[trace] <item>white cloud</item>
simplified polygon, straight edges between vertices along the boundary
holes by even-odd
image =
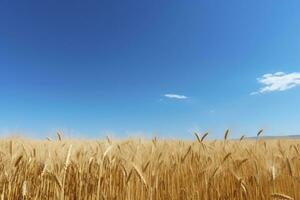
[[[277,72],[273,74],[265,74],[261,77],[257,79],[258,82],[263,85],[259,90],[259,91],[251,93],[251,95],[255,95],[255,94],[271,92],[280,91],[284,91],[300,85],[300,74],[299,72],[295,72],[287,74],[283,72]]]
[[[188,97],[183,95],[173,94],[165,94],[164,96],[168,98],[175,99],[187,99]]]

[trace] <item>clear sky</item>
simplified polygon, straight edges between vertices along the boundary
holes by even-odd
[[[300,79],[300,1],[258,0],[181,1],[167,0],[62,0],[2,0],[0,4],[0,130],[2,134],[10,132],[20,132],[43,137],[59,128],[71,135],[90,137],[99,137],[109,133],[119,137],[130,135],[157,135],[163,137],[190,138],[192,131],[209,131],[211,137],[222,137],[224,129],[231,128],[233,137],[243,134],[254,135],[258,129],[264,128],[267,134],[300,134]]]

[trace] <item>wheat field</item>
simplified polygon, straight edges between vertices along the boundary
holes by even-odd
[[[4,138],[0,140],[0,188],[1,200],[34,199],[82,199],[86,200],[99,199],[133,200],[184,199],[206,199],[210,200],[221,199],[300,199],[300,182],[299,178],[300,160],[300,145],[298,140],[265,140],[261,139],[251,140],[229,140],[227,130],[223,140],[205,141],[207,134],[201,135],[195,134],[195,141],[161,140],[155,138],[148,140],[134,138],[126,140],[115,140],[108,138],[101,140],[80,140],[64,139],[59,133],[57,139],[36,140],[21,138]]]

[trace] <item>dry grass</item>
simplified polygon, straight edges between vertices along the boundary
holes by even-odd
[[[207,134],[200,136],[196,134],[195,141],[166,141],[155,138],[151,140],[131,139],[124,141],[117,141],[112,139],[88,141],[70,140],[64,140],[59,132],[57,141],[48,139],[43,141],[16,138],[0,139],[0,199],[42,199],[115,199],[119,200],[126,199],[212,199],[300,199],[300,170],[299,140],[239,140],[233,141],[228,139],[228,131],[225,132],[224,141],[204,141]]]

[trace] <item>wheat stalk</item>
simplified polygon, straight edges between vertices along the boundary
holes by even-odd
[[[191,147],[190,145],[187,151],[181,159],[182,164],[185,160],[187,156],[191,151]]]
[[[240,138],[240,142],[241,141],[243,140],[245,136],[243,134]]]
[[[229,133],[229,129],[228,128],[225,132],[224,137],[225,142],[228,138]]]
[[[13,155],[13,142],[14,141],[10,140],[9,145],[9,151],[11,158]]]
[[[273,181],[275,181],[276,175],[276,170],[274,164],[271,168],[272,180]]]
[[[133,168],[136,172],[140,179],[141,181],[142,179],[143,184],[147,187],[148,187],[147,183],[144,177],[141,172],[137,167],[136,165],[132,163]]]
[[[263,129],[259,130],[257,133],[257,137],[258,137],[263,133]]]
[[[200,141],[203,142],[206,137],[208,136],[208,132],[207,132],[202,136]]]
[[[62,132],[61,134],[58,130],[57,132],[58,140],[61,141],[62,141]]]
[[[22,159],[23,157],[23,155],[19,155],[15,161],[14,166],[17,167]]]
[[[194,134],[198,142],[201,143],[201,141],[199,136],[195,131]]]
[[[5,198],[5,191],[6,187],[5,189],[5,184],[3,184],[3,187],[1,195],[1,200],[4,200]]]
[[[27,191],[27,183],[28,182],[24,181],[22,187],[22,195],[23,199],[26,199]]]
[[[274,193],[270,195],[272,196],[270,197],[274,198],[286,200],[293,200],[295,199],[287,195],[278,193]]]
[[[64,166],[64,170],[66,171],[70,163],[71,152],[72,150],[72,145],[70,145],[68,151],[65,162]]]

